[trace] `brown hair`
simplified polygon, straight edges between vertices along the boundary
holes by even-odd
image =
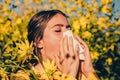
[[[39,40],[41,40],[43,36],[44,32],[44,31],[49,20],[54,16],[59,13],[60,14],[66,17],[67,19],[67,17],[64,13],[59,10],[48,10],[46,11],[41,11],[34,15],[29,22],[28,27],[28,39],[31,44],[31,42],[35,43]],[[34,53],[38,56],[40,60],[42,59],[39,49],[38,50],[37,46],[33,45],[34,47]]]

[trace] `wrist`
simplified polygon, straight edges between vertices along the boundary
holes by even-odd
[[[93,68],[90,69],[89,67],[89,70],[84,71],[83,73],[87,78],[92,72],[93,74],[94,70]]]

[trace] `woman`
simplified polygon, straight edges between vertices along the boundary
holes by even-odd
[[[71,27],[68,22],[67,17],[64,13],[58,10],[50,10],[46,11],[43,11],[39,12],[33,16],[28,25],[28,38],[30,43],[33,42],[34,46],[34,51],[36,55],[37,55],[41,62],[34,65],[34,68],[37,72],[37,70],[41,70],[42,66],[42,62],[47,60],[47,59],[51,61],[53,60],[56,61],[57,66],[58,70],[65,74],[67,74],[72,76],[75,78],[81,77],[80,76],[79,73],[82,73],[81,79],[79,78],[79,80],[82,80],[86,78],[88,80],[90,79],[97,80],[97,77],[93,74],[94,72],[94,70],[91,59],[89,52],[88,46],[84,43],[84,41],[77,36],[75,36],[75,39],[78,40],[79,44],[84,48],[84,54],[85,60],[79,60],[79,57],[78,52],[79,48],[77,44],[75,50],[73,47],[73,41],[72,37],[63,37],[63,33],[66,31],[71,30]]]

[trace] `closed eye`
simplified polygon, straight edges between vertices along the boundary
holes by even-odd
[[[61,32],[61,30],[55,30],[55,32]]]

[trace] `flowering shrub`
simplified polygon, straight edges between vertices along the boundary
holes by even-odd
[[[72,26],[72,31],[73,29],[74,34],[77,34],[88,44],[92,58],[94,66],[98,75],[100,79],[105,80],[119,80],[120,78],[120,63],[119,65],[120,59],[120,30],[120,15],[115,12],[114,9],[114,1],[110,0],[102,0],[98,1],[94,0],[64,0],[57,2],[59,1],[53,0],[2,0],[0,3],[0,79],[3,80],[7,80],[11,78],[14,78],[14,76],[21,76],[25,77],[26,80],[29,80],[29,77],[31,77],[31,79],[37,79],[30,67],[26,65],[26,62],[33,58],[37,59],[35,55],[32,52],[32,45],[29,44],[26,39],[27,37],[27,27],[28,22],[33,15],[37,12],[41,10],[55,9],[59,9],[65,13],[69,16],[69,21]],[[22,70],[26,71],[26,75],[20,75],[24,72],[20,71]],[[19,74],[14,74],[17,72]],[[28,74],[30,76],[25,76]]]

